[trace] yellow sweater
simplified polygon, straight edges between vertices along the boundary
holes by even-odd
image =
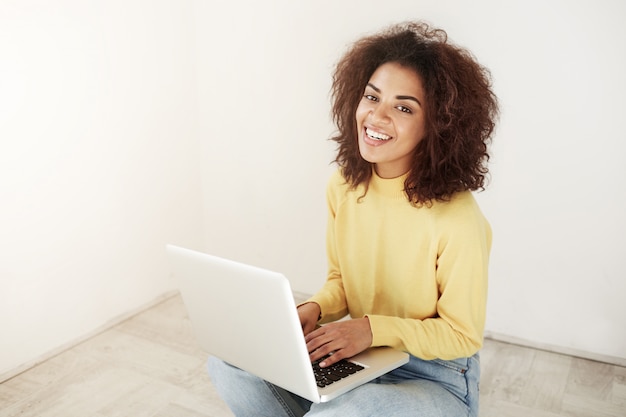
[[[406,176],[393,179],[383,179],[373,174],[367,193],[361,200],[365,188],[350,189],[338,170],[330,179],[327,191],[329,213],[327,233],[327,248],[329,268],[327,280],[322,289],[309,300],[320,304],[323,323],[336,320],[348,314],[353,318],[368,316],[373,336],[372,346],[391,346],[408,352],[422,359],[440,358],[445,360],[472,356],[482,346],[486,307],[488,260],[491,243],[491,228],[481,212],[471,192],[458,193],[448,202],[436,202],[430,207],[416,207],[410,203],[403,189]]]

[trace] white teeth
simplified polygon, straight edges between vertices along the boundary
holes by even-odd
[[[385,141],[391,139],[391,136],[386,135],[372,130],[368,128],[366,130],[366,134],[370,137],[377,140],[383,140]]]

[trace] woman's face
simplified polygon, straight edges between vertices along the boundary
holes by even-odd
[[[366,161],[373,163],[377,174],[383,178],[393,178],[404,174],[410,170],[413,151],[425,135],[425,117],[424,113],[425,95],[421,79],[416,72],[397,63],[390,62],[382,65],[373,73],[366,87],[356,111],[356,119],[360,154]]]

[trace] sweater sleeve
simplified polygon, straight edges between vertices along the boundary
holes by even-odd
[[[439,294],[436,306],[437,313],[433,318],[415,319],[376,315],[368,315],[373,335],[373,346],[391,346],[408,352],[423,359],[441,358],[445,360],[471,356],[482,347],[486,307],[487,290],[488,258],[491,245],[491,230],[489,225],[479,212],[469,218],[465,216],[459,216],[447,225],[440,239],[435,273]]]
[[[321,307],[321,322],[325,323],[337,320],[343,318],[348,312],[348,308],[337,253],[335,234],[335,216],[337,211],[337,207],[343,194],[341,185],[345,182],[338,170],[330,179],[327,188],[327,197],[328,213],[326,243],[327,250],[328,268],[327,280],[322,288],[312,297],[306,302],[316,302]]]

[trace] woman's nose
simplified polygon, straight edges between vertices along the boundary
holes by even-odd
[[[389,115],[387,107],[383,104],[380,104],[371,109],[370,118],[372,122],[385,123],[389,122]]]

